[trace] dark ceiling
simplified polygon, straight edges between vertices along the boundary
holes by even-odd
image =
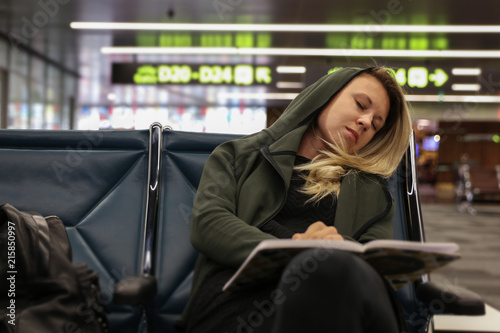
[[[102,46],[132,46],[138,43],[154,46],[179,34],[175,32],[163,33],[157,32],[137,33],[133,31],[74,31],[69,26],[71,21],[155,22],[174,23],[265,23],[326,24],[372,24],[465,25],[500,25],[500,5],[496,1],[482,0],[391,0],[382,1],[362,0],[332,0],[328,1],[300,0],[147,0],[0,0],[0,30],[13,42],[26,44],[32,49],[84,77],[98,76],[103,85],[109,84],[110,63],[118,61],[185,61],[215,63],[230,63],[247,62],[280,65],[303,65],[307,67],[332,67],[336,65],[377,63],[392,66],[408,60],[385,58],[348,58],[283,56],[277,57],[205,56],[201,57],[161,56],[137,58],[129,56],[105,55],[99,54]],[[373,33],[370,42],[373,48],[381,48],[384,39],[393,37],[405,40],[406,47],[410,47],[412,40],[425,40],[425,48],[470,49],[494,50],[500,48],[500,34],[443,34]],[[365,44],[367,36],[359,33],[330,34],[324,33],[285,33],[265,34],[265,39],[270,47],[313,48],[369,47]],[[411,59],[421,63],[475,66],[479,63],[487,67],[499,67],[498,59]],[[191,43],[196,44],[203,38],[200,33],[191,33]],[[253,43],[257,43],[258,34],[254,34]],[[101,71],[94,70],[95,66],[101,66]]]
[[[155,22],[178,23],[285,23],[308,24],[401,24],[458,25],[500,25],[500,6],[496,1],[486,0],[391,0],[384,1],[362,0],[338,0],[322,1],[288,0],[162,0],[2,0],[0,6],[0,28],[7,33],[29,44],[40,52],[54,57],[57,61],[62,58],[69,64],[76,53],[85,52],[86,48],[96,49],[104,45],[116,44],[120,45],[136,43],[137,37],[134,32],[112,32],[107,31],[79,32],[71,31],[68,24],[73,21]],[[500,36],[496,34],[471,35],[467,34],[437,34],[441,37],[446,37],[448,49],[498,49],[500,45]],[[278,33],[272,36],[273,47],[316,47],[321,48],[335,44],[335,38],[329,45],[325,45],[326,35],[319,33],[295,34],[287,33]],[[296,63],[305,63],[309,60],[293,59]],[[89,37],[83,44],[80,38],[85,35]],[[375,40],[382,38],[384,34],[375,34]],[[427,34],[428,37],[437,38],[435,34]]]

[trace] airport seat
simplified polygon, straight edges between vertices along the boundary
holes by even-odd
[[[197,255],[189,241],[189,229],[192,204],[205,161],[214,148],[222,142],[239,137],[234,135],[181,132],[166,129],[162,131],[160,124],[153,124],[149,131],[62,131],[0,130],[0,203],[9,203],[20,210],[37,211],[44,215],[57,215],[64,221],[73,249],[74,262],[84,262],[99,273],[103,299],[109,307],[110,332],[159,332],[166,333],[175,332],[173,325],[185,306],[189,297],[194,265]],[[441,289],[424,278],[397,291],[412,333],[426,332],[430,318],[437,313],[476,314],[484,313],[484,305],[476,295],[462,290]],[[414,144],[412,142],[396,173],[387,183],[395,199],[397,208],[394,218],[395,239],[425,241],[416,181]]]
[[[205,162],[213,149],[221,143],[239,137],[234,135],[202,133],[179,132],[166,129],[163,133],[162,139],[160,193],[158,207],[157,254],[155,264],[155,275],[159,282],[158,294],[153,303],[147,306],[147,313],[150,326],[150,332],[174,332],[174,322],[182,312],[189,298],[194,266],[198,254],[189,243],[189,232],[192,206],[194,198],[201,176]]]
[[[135,286],[143,295],[134,299],[146,301],[154,295],[157,290],[146,290],[141,286],[134,285],[132,277],[144,275],[143,252],[148,212],[157,199],[149,195],[148,186],[151,162],[150,147],[154,132],[159,139],[162,126],[156,125],[149,131],[82,131],[0,130],[0,203],[9,203],[20,210],[35,211],[43,215],[58,215],[64,223],[71,243],[74,262],[83,262],[99,273],[102,296],[98,300],[109,308],[108,319],[111,333],[139,332],[145,319],[143,307],[138,305],[121,305],[113,301],[116,282],[126,279],[125,291]]]
[[[427,332],[433,315],[440,314],[473,315],[482,315],[486,312],[484,303],[478,295],[457,286],[447,286],[437,285],[429,281],[429,276],[424,276],[417,281],[404,287],[397,291],[398,298],[403,308],[408,327],[412,333]],[[425,242],[425,231],[421,211],[417,180],[416,155],[414,137],[412,137],[407,151],[395,172],[388,181],[389,189],[395,201],[396,211],[393,219],[394,239]]]
[[[213,149],[220,143],[239,137],[234,135],[179,132],[164,130],[163,138],[161,184],[158,217],[158,252],[155,269],[156,276],[160,282],[157,299],[147,307],[147,315],[151,325],[150,332],[175,332],[173,324],[188,301],[193,268],[197,254],[189,242],[189,229],[191,210],[194,197],[201,175],[204,163]],[[397,295],[403,307],[409,328],[412,333],[426,332],[433,314],[450,313],[475,315],[484,313],[484,304],[478,296],[464,290],[443,289],[429,282],[427,276],[399,290]],[[415,147],[412,141],[396,172],[387,183],[396,202],[396,211],[393,221],[395,239],[425,241],[419,201],[415,162]]]
[[[460,164],[457,171],[458,179],[456,186],[456,197],[458,210],[462,212],[467,212],[474,216],[477,212],[473,206],[473,203],[479,198],[490,200],[495,199],[496,202],[500,196],[500,165],[496,165],[492,167],[464,164]]]

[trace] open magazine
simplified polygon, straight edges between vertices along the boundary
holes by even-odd
[[[376,240],[363,244],[350,241],[277,239],[262,241],[250,254],[245,261],[223,288],[224,291],[250,284],[266,279],[279,277],[285,267],[296,254],[306,249],[315,249],[311,262],[306,263],[304,269],[312,270],[317,263],[312,262],[316,260],[321,261],[327,255],[326,250],[341,250],[356,253],[369,263],[383,276],[390,282],[394,289],[398,289],[406,284],[416,280],[422,276],[460,257],[458,244],[452,243],[425,243],[409,241],[391,240]]]

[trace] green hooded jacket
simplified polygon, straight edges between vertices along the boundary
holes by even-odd
[[[269,128],[255,134],[224,143],[215,149],[206,162],[194,202],[191,224],[191,241],[196,250],[200,253],[196,264],[191,296],[195,297],[199,285],[216,264],[238,268],[260,241],[276,238],[260,230],[261,226],[271,219],[278,213],[285,202],[294,164],[296,153],[302,136],[314,117],[328,102],[337,93],[353,78],[364,70],[356,68],[345,68],[323,77],[300,93],[290,104],[281,117]],[[381,183],[379,177],[358,172],[351,172],[342,180],[334,224],[340,234],[347,240],[365,242],[375,239],[392,239],[393,201],[387,189]],[[181,322],[188,319],[189,303],[183,314]]]

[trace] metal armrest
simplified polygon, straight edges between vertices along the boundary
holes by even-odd
[[[147,204],[144,225],[144,246],[142,256],[142,274],[121,280],[116,284],[114,292],[113,301],[118,304],[135,305],[139,305],[147,303],[153,300],[157,293],[157,280],[154,276],[153,261],[154,263],[157,220],[157,215],[159,192],[159,186],[161,155],[161,138],[162,126],[158,123],[153,123],[150,127],[149,162],[147,197]]]

